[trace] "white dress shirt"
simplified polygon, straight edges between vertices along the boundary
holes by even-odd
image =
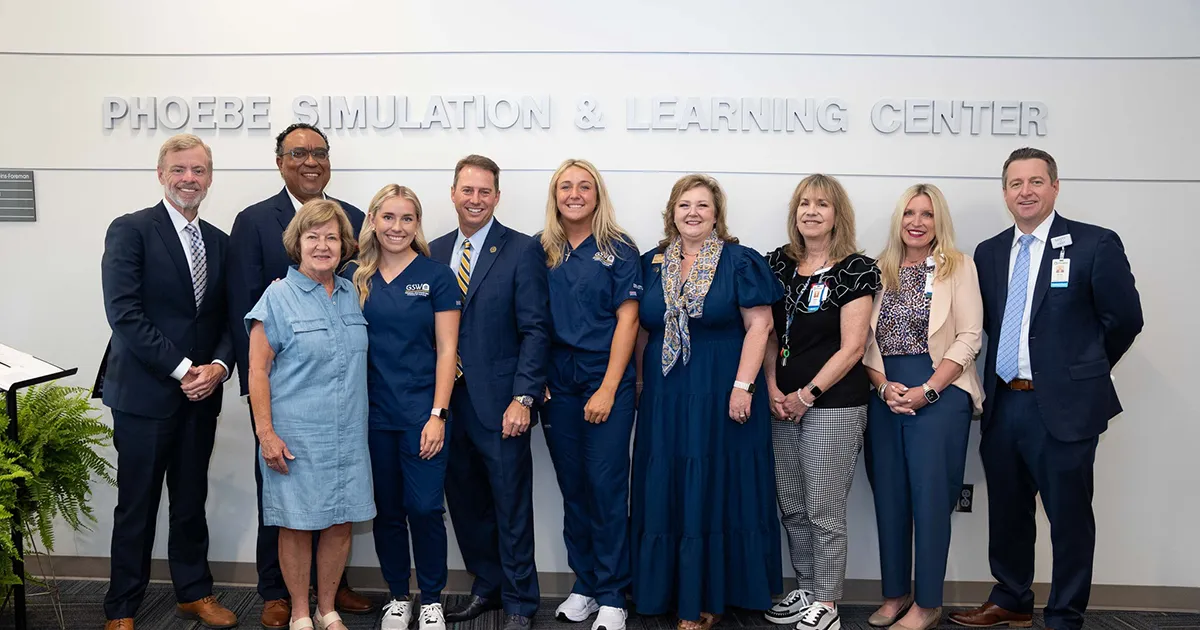
[[[301,208],[303,204],[298,199],[293,193],[285,187],[288,193],[288,195],[292,202],[295,211],[298,212]],[[323,192],[320,197],[323,199],[329,199]]]
[[[490,220],[469,238],[465,237],[460,228],[457,233],[450,266],[456,274],[461,261],[464,241],[471,240],[471,275],[485,254],[483,248],[490,230],[494,223],[494,216]]]
[[[1032,380],[1032,372],[1029,348],[1029,334],[1033,296],[1044,251],[1048,241],[1050,228],[1056,216],[1056,212],[1052,211],[1050,215],[1030,233],[1034,238],[1029,248],[1030,261],[1024,312],[1021,325],[1018,362],[1017,379]],[[1015,228],[1011,247],[1007,278],[1011,285],[1011,277],[1020,248],[1019,239],[1023,234],[1019,228]]]
[[[192,247],[192,240],[185,227],[192,224],[200,236],[200,250],[206,251],[198,216],[190,222],[174,207],[170,201],[164,198],[163,203],[166,208],[176,233],[180,240],[185,258],[187,262],[190,276],[194,274],[194,262],[191,255]],[[170,376],[176,380],[181,380],[193,364],[190,358],[185,357]],[[226,371],[225,377],[226,381],[230,375],[230,370],[224,362],[214,359],[213,363],[221,365]]]

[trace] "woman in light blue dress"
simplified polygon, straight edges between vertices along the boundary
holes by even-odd
[[[244,320],[250,335],[249,385],[259,441],[263,484],[263,524],[280,527],[280,564],[292,603],[292,630],[311,628],[346,630],[334,609],[334,598],[349,552],[352,523],[370,520],[376,515],[367,440],[367,327],[353,283],[335,272],[355,252],[353,229],[338,203],[319,199],[306,203],[294,216],[283,236],[288,254],[300,264],[290,268],[286,278],[271,285]],[[320,532],[317,554],[317,610],[309,617],[309,590],[313,532]]]

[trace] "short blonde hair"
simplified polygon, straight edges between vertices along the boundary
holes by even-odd
[[[160,148],[157,165],[159,169],[163,168],[165,165],[166,156],[170,153],[188,150],[197,147],[203,147],[208,157],[208,167],[211,172],[213,164],[211,148],[198,137],[192,134],[188,134],[184,133],[175,135],[167,139]]]
[[[834,226],[832,230],[828,264],[834,264],[859,251],[856,241],[856,225],[854,211],[847,192],[836,178],[822,174],[813,174],[804,178],[796,187],[790,200],[787,218],[787,233],[789,237],[789,243],[785,250],[787,255],[796,262],[803,262],[806,253],[804,241],[796,224],[802,197],[812,191],[823,193],[834,208]]]
[[[725,193],[716,179],[704,174],[688,174],[676,181],[672,189],[663,215],[664,225],[664,237],[659,244],[659,249],[664,251],[671,241],[680,236],[674,219],[675,207],[685,193],[695,188],[703,186],[709,190],[713,197],[714,211],[714,229],[721,240],[730,243],[739,243],[738,239],[730,234],[727,225],[727,210]]]
[[[340,205],[335,201],[317,198],[306,202],[296,213],[283,233],[283,244],[290,258],[297,263],[301,263],[301,252],[300,241],[302,235],[315,227],[335,219],[338,223],[342,251],[339,264],[344,263],[354,257],[357,251],[356,242],[349,219]]]

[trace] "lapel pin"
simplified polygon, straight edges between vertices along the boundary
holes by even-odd
[[[489,250],[489,253],[496,253],[497,249],[497,247],[495,246],[491,246]]]

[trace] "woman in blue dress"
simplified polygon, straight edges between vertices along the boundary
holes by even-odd
[[[416,607],[420,630],[445,630],[445,621],[440,598],[447,579],[447,537],[444,519],[444,483],[448,452],[448,409],[455,376],[456,354],[461,303],[460,292],[450,268],[429,258],[429,249],[422,230],[422,209],[417,195],[407,187],[389,183],[373,197],[359,240],[360,255],[350,270],[367,321],[370,350],[368,357],[369,445],[378,515],[374,523],[374,539],[382,573],[391,591],[391,600],[383,609],[381,630],[407,630]],[[410,600],[410,528],[420,597]]]
[[[761,369],[771,325],[770,305],[782,297],[782,289],[757,251],[739,244],[727,230],[725,196],[716,180],[704,175],[687,175],[674,184],[664,215],[664,240],[642,258],[646,290],[640,308],[641,324],[639,374],[643,387],[639,403],[633,462],[632,516],[633,595],[639,614],[662,614],[676,609],[681,630],[708,630],[730,606],[760,610],[771,607],[771,595],[782,590],[780,538],[776,509],[769,412]]]
[[[367,457],[367,323],[361,312],[358,293],[350,281],[336,275],[336,270],[356,249],[348,217],[336,202],[317,198],[302,205],[283,234],[285,249],[298,264],[290,268],[285,278],[270,285],[244,320],[250,336],[249,378],[263,480],[262,511],[264,525],[280,527],[280,565],[292,602],[291,630],[317,627],[346,630],[334,608],[334,600],[349,552],[352,523],[370,520],[375,516],[370,465]],[[317,554],[317,607],[310,618],[309,593],[313,532],[320,532]]]
[[[642,293],[640,261],[631,237],[619,227],[605,185],[596,168],[586,160],[565,160],[551,179],[546,212],[546,227],[539,237],[546,254],[552,324],[552,343],[546,402],[542,409],[542,425],[564,500],[564,537],[570,566],[577,576],[571,594],[555,611],[561,621],[580,622],[598,612],[592,630],[625,630],[625,599],[630,580],[628,533],[629,446],[635,407],[635,369],[631,360],[638,331],[638,301]]]

